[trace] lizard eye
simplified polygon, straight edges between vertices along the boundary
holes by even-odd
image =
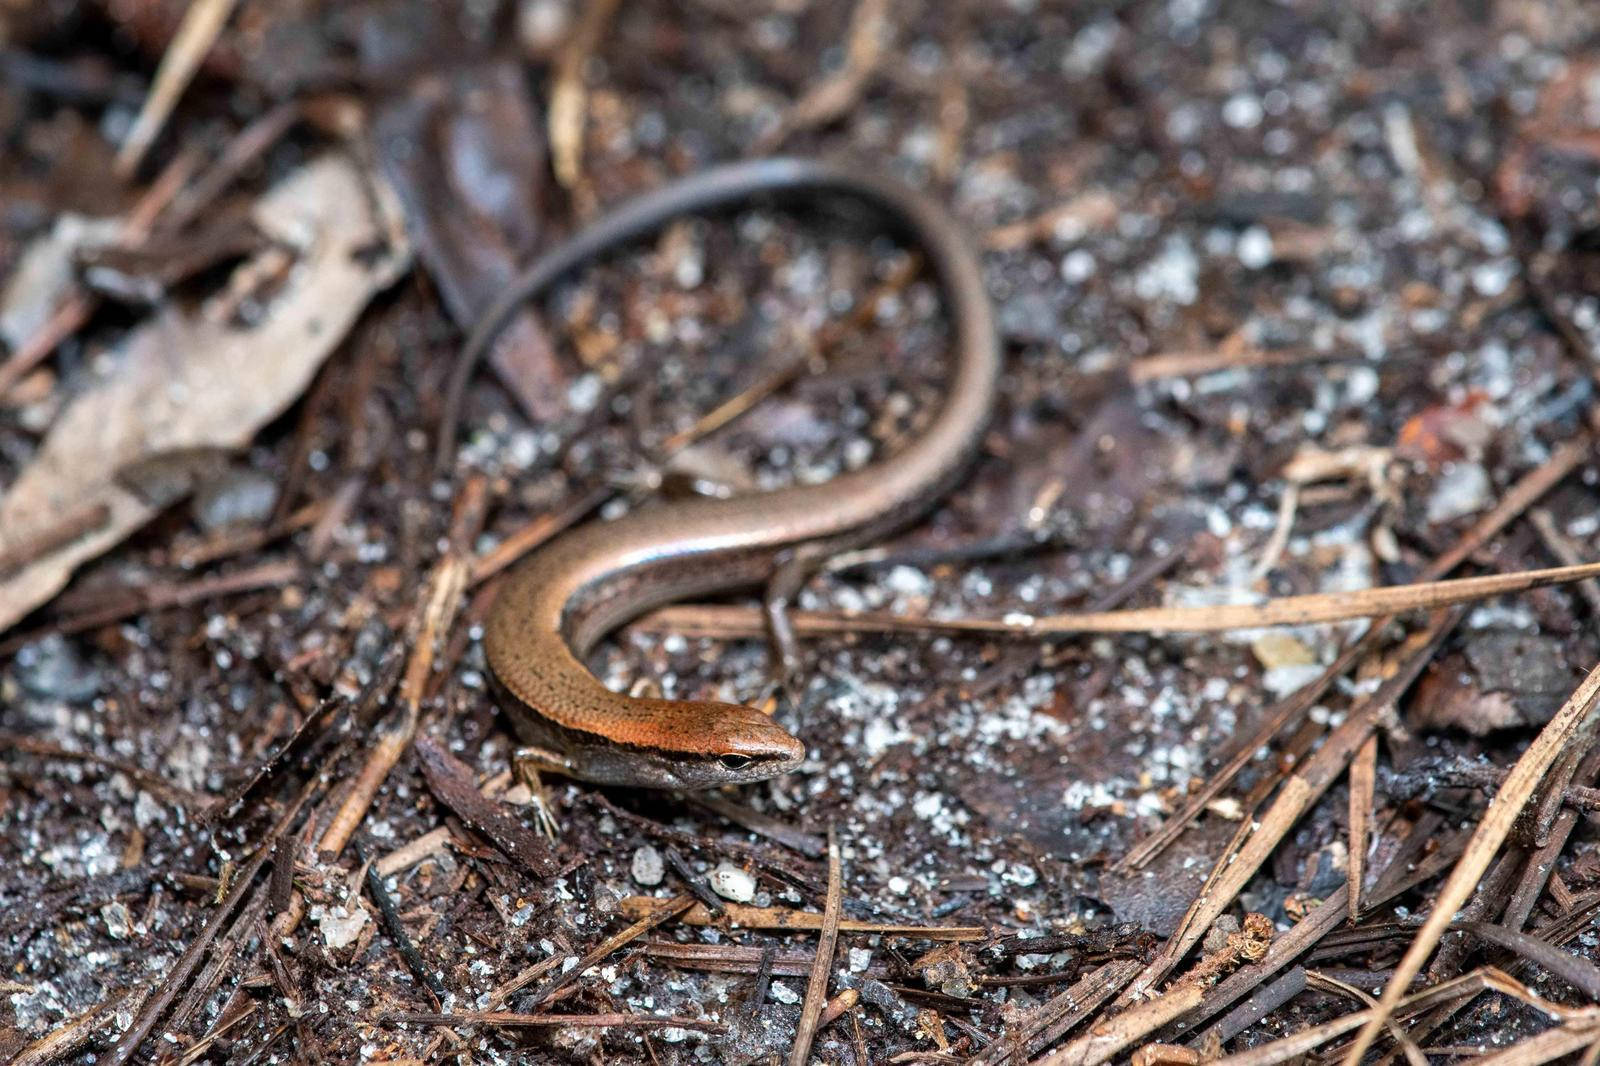
[[[719,760],[722,766],[731,770],[739,770],[748,766],[752,760],[748,757],[743,755],[732,753],[720,755]]]

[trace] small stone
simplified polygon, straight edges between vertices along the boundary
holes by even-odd
[[[1290,634],[1277,630],[1272,630],[1257,638],[1251,645],[1252,651],[1260,664],[1268,670],[1288,666],[1302,666],[1315,663],[1315,656],[1307,646]]]
[[[15,677],[23,690],[38,698],[59,700],[70,704],[87,703],[100,693],[104,682],[100,671],[83,657],[75,644],[58,634],[51,634],[18,650],[15,660]]]
[[[1209,954],[1222,950],[1227,944],[1229,937],[1240,930],[1240,921],[1231,914],[1223,914],[1217,918],[1212,927],[1208,930],[1202,943],[1202,951]]]
[[[336,950],[347,946],[355,940],[368,919],[367,911],[358,904],[348,908],[341,906],[333,907],[324,911],[318,920],[318,926],[329,949]]]
[[[1426,519],[1431,524],[1445,523],[1484,510],[1491,502],[1492,488],[1488,474],[1480,464],[1468,462],[1455,462],[1446,468],[1436,482],[1426,506]]]
[[[1274,249],[1272,238],[1265,228],[1258,226],[1251,226],[1242,232],[1236,246],[1236,254],[1241,264],[1249,269],[1261,269],[1273,261]]]
[[[737,903],[748,903],[754,898],[756,890],[756,881],[749,872],[724,861],[711,871],[708,878],[711,887],[719,896]]]
[[[101,915],[106,925],[108,935],[114,939],[125,939],[133,933],[133,919],[126,905],[119,901],[114,901],[101,908]]]
[[[195,493],[193,508],[196,521],[204,532],[213,533],[224,530],[255,527],[267,522],[277,502],[279,490],[276,480],[263,472],[246,469],[231,469],[221,476],[201,484]]]
[[[649,844],[640,847],[633,854],[631,865],[631,874],[636,883],[645,887],[653,887],[660,884],[664,877],[664,863],[661,853]]]

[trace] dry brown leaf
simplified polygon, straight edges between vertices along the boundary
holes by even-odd
[[[177,451],[238,448],[295,400],[374,294],[391,284],[410,261],[393,196],[343,156],[331,154],[314,160],[268,192],[256,206],[253,222],[264,232],[299,250],[299,259],[255,326],[241,327],[197,314],[164,311],[128,336],[106,377],[75,398],[55,424],[37,454],[0,501],[0,550],[54,528],[70,513],[103,504],[108,517],[102,526],[0,579],[0,632],[61,590],[77,566],[105,552],[155,515],[156,507],[117,481],[117,471]]]

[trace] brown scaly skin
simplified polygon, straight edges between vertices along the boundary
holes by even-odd
[[[819,161],[773,158],[723,166],[689,176],[623,205],[536,261],[515,280],[469,339],[452,381],[452,397],[458,395],[479,356],[517,307],[581,264],[684,214],[729,208],[754,199],[805,201],[841,198],[866,203],[923,251],[948,303],[954,341],[951,379],[940,408],[924,433],[888,459],[820,485],[798,486],[741,498],[695,500],[639,509],[616,521],[590,523],[555,540],[522,562],[499,593],[487,623],[484,646],[503,709],[527,743],[533,765],[592,782],[641,787],[696,789],[766,779],[791,770],[804,759],[805,745],[755,709],[735,704],[634,698],[610,691],[585,668],[581,659],[608,630],[668,601],[767,582],[783,557],[820,558],[876,539],[922,513],[957,481],[976,452],[993,403],[1000,362],[998,339],[978,262],[954,219],[923,195],[878,173]]]

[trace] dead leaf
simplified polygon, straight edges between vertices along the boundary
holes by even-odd
[[[1447,462],[1480,458],[1493,437],[1494,427],[1483,417],[1488,398],[1485,393],[1474,389],[1462,403],[1430,406],[1409,419],[1399,431],[1394,450],[1396,456],[1425,463],[1432,468],[1438,468]]]
[[[74,277],[74,259],[80,252],[112,246],[123,235],[122,219],[98,219],[67,213],[60,216],[48,233],[29,244],[0,293],[0,338],[12,351],[21,346],[44,326],[71,288]]]
[[[116,473],[165,454],[208,448],[231,450],[246,444],[262,425],[280,415],[302,392],[328,353],[340,342],[371,297],[398,277],[411,258],[392,193],[341,155],[328,154],[308,164],[265,194],[254,210],[254,223],[279,244],[297,249],[299,257],[255,325],[243,326],[167,309],[128,335],[105,375],[70,403],[35,456],[0,502],[0,549],[54,528],[70,513],[103,503],[110,517],[102,527],[24,566],[0,582],[0,632],[61,590],[77,566],[104,553],[156,514],[158,509],[117,481]]]

